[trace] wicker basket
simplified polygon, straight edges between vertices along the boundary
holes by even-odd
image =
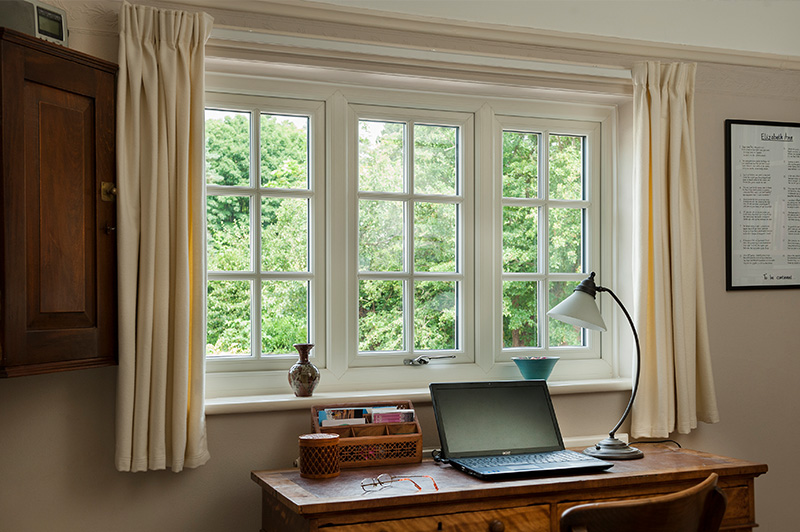
[[[299,455],[300,475],[305,478],[331,478],[339,475],[340,471],[339,460],[339,437],[335,434],[317,433],[303,435],[299,436]]]
[[[418,421],[399,423],[372,423],[360,425],[321,427],[319,423],[319,411],[329,408],[353,408],[379,406],[395,406],[405,409],[414,409],[411,401],[390,401],[386,402],[352,403],[316,405],[311,408],[313,433],[333,433],[339,435],[339,464],[341,468],[350,468],[422,462],[422,432]]]

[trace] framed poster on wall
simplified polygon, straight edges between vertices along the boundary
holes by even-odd
[[[727,290],[753,289],[800,288],[800,123],[769,122],[742,120],[726,120],[726,192],[727,214],[726,226],[727,248]]]

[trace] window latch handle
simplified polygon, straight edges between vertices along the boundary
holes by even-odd
[[[447,359],[456,358],[455,355],[421,355],[412,359],[404,359],[404,365],[416,366],[427,365],[431,360],[436,359]]]

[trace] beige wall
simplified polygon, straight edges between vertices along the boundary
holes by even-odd
[[[728,118],[800,122],[800,99],[796,90],[800,83],[800,73],[753,69],[734,69],[706,66],[698,70],[699,79],[704,80],[696,95],[697,130],[697,150],[704,264],[710,335],[721,421],[680,440],[687,446],[768,463],[770,471],[757,482],[757,516],[763,531],[782,532],[798,529],[789,509],[797,492],[793,482],[798,467],[793,455],[800,437],[797,409],[800,405],[800,344],[794,336],[800,325],[800,290],[725,291],[724,120]]]
[[[0,532],[78,531],[83,532],[168,531],[222,532],[259,530],[261,492],[249,478],[249,470],[289,467],[297,453],[296,436],[309,430],[309,413],[306,409],[282,412],[209,416],[207,425],[212,459],[206,466],[178,474],[163,472],[125,474],[116,472],[113,465],[115,382],[115,367],[0,381]],[[800,290],[725,292],[724,118],[800,121],[800,100],[794,92],[800,84],[800,72],[699,64],[696,109],[703,251],[713,359],[722,421],[718,425],[700,427],[694,434],[678,438],[690,447],[768,463],[771,471],[757,481],[757,518],[765,532],[784,532],[796,529],[789,499],[794,495],[792,447],[800,435],[793,409],[798,406],[797,376],[800,372],[800,350],[792,335],[797,328]],[[627,399],[625,393],[558,395],[554,399],[565,437],[603,433],[615,422]],[[107,34],[76,33],[72,46],[114,61],[116,41]],[[430,405],[419,405],[426,447],[437,445]]]
[[[0,381],[0,521],[0,532],[40,532],[51,529],[66,532],[209,532],[258,531],[260,524],[260,488],[249,479],[251,469],[289,468],[297,455],[297,435],[309,432],[310,412],[306,409],[289,412],[209,416],[208,435],[212,458],[205,466],[177,474],[165,471],[130,474],[114,471],[114,413],[116,368],[108,368]],[[581,434],[584,427],[601,434],[624,407],[624,397],[598,396],[600,411],[608,412],[609,420],[596,420],[594,401],[591,414],[586,414],[587,403],[579,397],[557,398],[558,412],[567,434]],[[430,405],[417,405],[420,412],[426,449],[438,444]]]

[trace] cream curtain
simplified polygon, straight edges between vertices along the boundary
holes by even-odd
[[[175,471],[198,466],[208,461],[204,411],[203,209],[204,47],[214,21],[209,16],[126,4],[121,9],[117,118],[119,310],[119,359],[116,434],[116,468],[122,472],[170,468]]]
[[[634,94],[634,189],[636,205],[634,239],[636,303],[636,322],[641,336],[642,358],[640,390],[632,411],[631,432],[634,437],[666,437],[672,432],[688,433],[697,426],[698,420],[714,424],[718,418],[707,331],[700,239],[700,229],[695,150],[694,91],[696,65],[648,62],[635,65],[633,72]]]

